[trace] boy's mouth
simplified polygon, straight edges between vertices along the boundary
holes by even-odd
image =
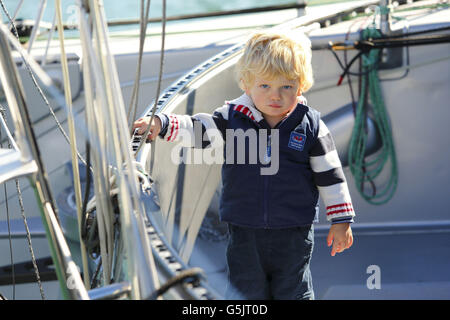
[[[276,104],[269,104],[270,107],[275,108],[280,108],[283,106]]]

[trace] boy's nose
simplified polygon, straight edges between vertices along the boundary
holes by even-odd
[[[271,94],[272,101],[273,100],[280,100],[281,95],[280,94],[278,90],[273,90]]]

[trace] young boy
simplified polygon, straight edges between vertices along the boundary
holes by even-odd
[[[332,222],[327,239],[328,246],[332,245],[331,256],[352,246],[353,239],[350,225],[354,215],[350,196],[341,165],[332,137],[317,111],[307,106],[302,94],[312,86],[311,43],[306,36],[298,34],[294,38],[286,35],[261,32],[255,34],[248,40],[244,52],[237,65],[238,83],[245,93],[237,99],[227,102],[211,115],[201,114],[187,116],[158,114],[151,126],[150,141],[158,136],[173,142],[181,129],[193,131],[194,125],[201,125],[202,133],[212,129],[218,130],[226,145],[233,143],[234,148],[226,149],[222,173],[223,188],[220,206],[220,218],[229,224],[230,238],[227,251],[229,282],[226,295],[230,299],[314,299],[311,275],[309,267],[314,243],[313,225],[318,219],[319,193],[326,205],[327,219]],[[229,134],[240,130],[245,133],[254,132],[258,143],[252,143],[246,140],[243,148],[236,147],[237,135]],[[150,119],[146,117],[137,120],[134,125],[140,135],[147,129]],[[264,153],[264,157],[258,161],[249,161],[253,150]],[[262,170],[277,160],[276,171],[264,175]],[[244,163],[236,160],[246,158]]]

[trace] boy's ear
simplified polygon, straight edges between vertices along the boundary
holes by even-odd
[[[240,84],[240,88],[245,91],[247,91],[247,87],[245,83],[242,78],[239,80]]]
[[[249,94],[249,90],[248,85],[242,80],[244,79],[240,79],[240,87],[247,95]]]

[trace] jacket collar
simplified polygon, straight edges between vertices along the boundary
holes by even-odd
[[[244,94],[239,97],[235,99],[230,101],[226,101],[227,104],[229,104],[233,105],[234,113],[234,115],[242,115],[247,117],[258,123],[262,120],[263,120],[263,117],[261,113],[255,106],[252,100],[248,95],[244,93]]]
[[[225,103],[233,105],[234,113],[235,116],[238,115],[247,117],[256,122],[259,123],[264,119],[261,113],[255,106],[252,99],[245,93],[239,97],[233,100],[229,101],[225,101]],[[308,107],[306,107],[307,101],[304,96],[298,96],[298,103],[295,109],[288,115],[286,119],[282,121],[290,119],[288,118],[294,119],[300,115],[304,115],[305,111],[307,111]]]

